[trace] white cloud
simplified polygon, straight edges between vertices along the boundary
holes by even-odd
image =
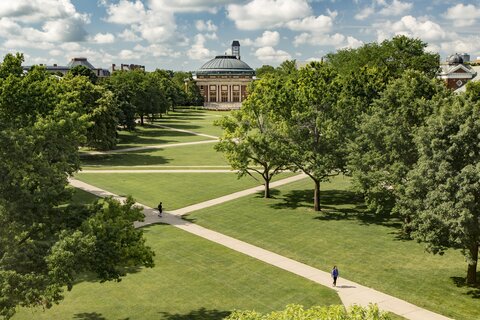
[[[136,42],[142,40],[142,39],[131,30],[129,29],[125,29],[122,33],[118,34],[118,38],[119,37],[125,41],[134,42]]]
[[[332,35],[319,33],[319,34],[302,33],[294,38],[294,46],[298,47],[299,46],[304,44],[308,44],[316,46],[331,46],[337,49],[346,48],[356,48],[362,45],[363,42],[353,37],[344,35],[339,33],[336,33]]]
[[[89,19],[88,15],[78,13],[70,0],[13,0],[9,1],[0,1],[0,17],[9,17],[9,18],[27,23],[37,23],[52,19],[67,19],[82,20],[87,23]]]
[[[205,41],[206,41],[205,37],[201,34],[197,34],[195,37],[195,42],[187,52],[188,57],[195,60],[204,60],[212,57],[214,55],[213,54],[209,49],[205,47]]]
[[[276,50],[272,47],[268,46],[257,49],[255,52],[255,56],[263,63],[280,63],[286,60],[291,60],[292,58],[290,54],[284,51],[280,50]]]
[[[312,10],[307,0],[252,0],[245,5],[232,4],[227,6],[228,18],[234,21],[237,28],[244,30],[250,30],[271,28],[278,27],[294,19],[301,19],[307,16],[311,15]]]
[[[201,32],[205,31],[212,32],[216,32],[218,28],[211,20],[206,21],[206,22],[203,20],[197,20],[195,24],[197,30]]]
[[[463,5],[465,4],[457,4],[457,5],[449,8],[444,14],[445,18],[453,21],[454,26],[461,27],[474,25],[476,22],[476,20],[480,18],[480,8],[478,8],[472,4]]]
[[[255,42],[255,46],[262,47],[273,47],[277,45],[278,45],[280,38],[280,34],[276,31],[265,31],[262,35],[261,37],[256,38]]]
[[[448,54],[452,54],[456,52],[466,52],[472,54],[478,54],[480,51],[480,36],[476,35],[469,36],[463,37],[451,41],[443,42],[440,45],[441,50],[442,50]]]
[[[150,0],[150,6],[155,10],[167,10],[171,12],[201,12],[205,11],[207,12],[214,13],[218,12],[219,7],[236,1],[234,0],[174,0]]]
[[[109,33],[104,33],[106,34],[101,33],[97,33],[93,38],[93,42],[100,44],[102,44],[113,43],[115,40],[115,38],[113,34]]]
[[[409,2],[403,2],[398,0],[394,0],[389,4],[385,3],[385,1],[381,1],[381,3],[384,7],[378,13],[384,16],[397,16],[401,15],[410,10],[413,6],[413,4]]]
[[[117,4],[110,4],[107,8],[107,16],[106,21],[119,24],[132,25],[129,29],[123,31],[121,37],[129,41],[137,41],[137,37],[141,37],[151,43],[159,43],[168,42],[175,35],[176,29],[176,25],[173,13],[167,10],[161,9],[155,9],[145,8],[142,2],[138,0],[131,2],[127,0],[122,0]]]
[[[81,41],[85,40],[88,35],[84,27],[90,22],[89,16],[78,12],[69,0],[64,0],[60,1],[56,0],[18,0],[14,1],[0,1],[0,36],[6,38],[9,45],[37,48],[45,48],[56,42]]]
[[[138,0],[131,2],[127,0],[120,0],[119,4],[111,4],[106,8],[107,15],[106,21],[113,23],[122,24],[129,24],[142,22],[146,15],[146,10],[142,2]]]
[[[370,16],[374,14],[375,11],[373,7],[366,7],[359,11],[355,16],[355,19],[360,20],[364,20]]]
[[[333,21],[337,13],[333,12],[331,16],[319,15],[318,17],[312,16],[307,17],[302,19],[298,19],[287,22],[286,25],[289,29],[296,31],[308,31],[313,33],[322,32],[326,32],[330,31],[333,25]]]
[[[395,35],[405,35],[416,38],[419,38],[425,41],[438,41],[448,39],[455,36],[444,31],[440,25],[430,20],[418,19],[410,15],[402,17],[399,21],[393,23],[389,21],[379,24],[373,25],[378,29],[377,33],[378,41],[382,41]]]

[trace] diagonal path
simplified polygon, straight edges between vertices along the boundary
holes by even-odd
[[[190,146],[188,145],[204,144],[218,142],[218,140],[201,140],[203,141],[186,142],[182,143],[168,144],[163,144],[146,146],[127,148],[110,150],[106,151],[86,151],[82,152],[83,154],[94,155],[112,154],[119,153],[137,151],[153,149],[161,149],[173,147]]]
[[[186,133],[193,134],[193,135],[202,136],[214,139],[218,139],[218,137],[216,136],[200,133],[188,130],[175,128],[163,125],[157,124],[150,124],[153,126],[159,127],[170,130],[175,131]]]
[[[164,214],[162,218],[158,217],[156,210],[141,204],[137,204],[144,208],[145,220],[141,222],[136,222],[135,226],[140,227],[157,223],[166,223],[183,230],[247,255],[325,286],[332,286],[330,274],[294,260],[214,231],[181,219],[181,215],[199,209],[241,197],[241,191],[231,195],[208,201]],[[392,312],[412,320],[448,320],[450,319],[394,297],[345,279],[339,279],[339,286],[334,288],[345,306],[356,304],[366,306],[370,303],[376,303],[381,310]],[[85,191],[92,193],[100,197],[112,196],[120,200],[124,199],[104,190],[72,178],[70,184]],[[301,175],[277,181],[275,186],[291,182],[292,178],[300,179]],[[245,195],[259,192],[258,188],[250,188]],[[264,186],[260,186],[260,191]]]

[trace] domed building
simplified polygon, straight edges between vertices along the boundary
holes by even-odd
[[[255,72],[248,64],[241,60],[240,53],[240,45],[239,41],[232,41],[232,55],[220,55],[207,62],[199,69],[194,73],[193,77],[204,99],[204,107],[210,109],[240,109],[243,100],[247,97],[247,85],[255,79]]]
[[[453,90],[457,90],[465,85],[469,81],[475,78],[478,72],[468,64],[465,64],[465,62],[469,62],[469,54],[453,54],[447,58],[445,63],[440,66],[441,68],[440,72],[438,76],[440,79],[444,80],[448,88]]]

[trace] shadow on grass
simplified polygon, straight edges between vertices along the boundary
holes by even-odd
[[[266,198],[269,199],[275,199],[282,193],[279,190],[275,189],[270,189],[270,198]],[[265,194],[263,189],[262,191],[255,193],[255,198],[264,198]]]
[[[166,312],[159,312],[163,317],[163,319],[172,320],[219,320],[224,318],[230,315],[231,311],[220,311],[215,309],[211,310],[208,310],[204,308],[200,308],[200,309],[192,311],[186,314],[173,314]]]
[[[139,150],[132,152],[110,154],[88,155],[83,155],[81,158],[84,165],[93,165],[116,166],[146,165],[161,165],[169,163],[173,159],[168,159],[163,156],[148,154],[162,149],[147,149],[145,150]]]
[[[474,299],[480,299],[480,283],[476,282],[478,283],[474,285],[468,284],[466,282],[466,278],[464,277],[451,277],[452,280],[457,287],[462,288],[469,288],[469,289],[465,294],[470,296]],[[480,279],[480,271],[478,272],[477,273],[477,279]]]
[[[356,213],[363,212],[366,208],[361,197],[357,193],[346,190],[326,190],[320,192],[320,203],[322,208],[329,209],[336,209],[334,210],[350,213]],[[314,191],[310,189],[305,190],[292,190],[283,196],[284,201],[283,202],[272,205],[273,208],[278,209],[295,209],[300,207],[313,208]],[[337,208],[331,206],[338,206],[341,205],[347,205],[352,207],[350,208]]]
[[[402,225],[399,220],[391,216],[374,214],[368,211],[361,195],[352,191],[346,190],[323,190],[320,195],[320,200],[321,210],[314,219],[326,221],[331,220],[354,220],[359,221],[364,224],[376,224],[398,229],[400,229]],[[292,190],[283,196],[283,201],[270,205],[275,209],[282,209],[313,208],[313,204],[314,190],[306,189],[308,190]]]
[[[73,318],[75,319],[84,320],[107,320],[107,318],[103,317],[102,314],[95,312],[86,312],[84,313],[79,313],[75,314]]]

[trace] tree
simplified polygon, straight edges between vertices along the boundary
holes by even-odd
[[[476,275],[480,237],[480,147],[478,141],[480,134],[480,104],[471,102],[461,97],[451,97],[441,101],[441,106],[428,120],[425,126],[420,129],[414,138],[419,154],[418,161],[408,175],[404,186],[401,190],[396,210],[409,221],[407,226],[413,238],[425,243],[427,250],[435,254],[442,254],[449,248],[460,249],[466,258],[468,265],[466,282],[470,284],[477,283]]]
[[[45,72],[43,68],[34,67],[24,76],[14,71],[0,80],[0,298],[0,316],[7,318],[12,316],[17,306],[31,307],[38,306],[49,307],[62,299],[62,292],[65,285],[69,290],[80,273],[86,271],[95,273],[101,281],[118,280],[125,274],[125,267],[134,265],[153,266],[153,253],[145,244],[141,230],[134,229],[133,221],[144,218],[139,209],[134,207],[131,198],[124,206],[113,200],[95,204],[87,208],[67,206],[61,206],[71,199],[67,178],[80,168],[78,148],[86,139],[88,116],[83,113],[82,100],[70,91],[66,92],[58,80]],[[21,65],[21,56],[17,55],[15,65]]]
[[[77,99],[81,102],[82,113],[86,115],[85,120],[89,122],[86,134],[86,140],[84,145],[88,147],[103,150],[109,150],[115,148],[117,141],[117,130],[118,120],[117,116],[119,112],[118,107],[112,93],[104,87],[92,83],[83,76],[73,76],[68,73],[60,83],[59,81],[59,86],[64,94],[68,93],[71,99]]]
[[[403,35],[399,35],[379,43],[369,43],[355,49],[343,49],[327,55],[326,59],[341,75],[355,73],[363,67],[374,67],[385,70],[386,82],[393,78],[398,78],[408,69],[424,72],[430,78],[434,78],[438,72],[440,60],[438,54],[431,53],[426,51],[427,44],[419,39],[413,39]]]
[[[90,81],[90,82],[95,84],[97,82],[98,78],[96,74],[89,68],[85,66],[81,65],[77,65],[69,70],[66,74],[70,74],[74,76],[83,76],[87,77]]]
[[[476,81],[471,81],[466,84],[466,96],[471,100],[477,102],[475,101],[480,101],[480,83]]]
[[[262,65],[262,67],[256,69],[256,76],[259,80],[260,79],[266,75],[275,73],[275,69],[273,66],[267,65]]]
[[[272,104],[276,92],[274,88],[278,79],[272,78],[265,78],[252,84],[248,98],[244,101],[241,109],[237,111],[232,112],[231,116],[226,116],[214,124],[222,127],[223,133],[219,143],[215,145],[215,149],[224,153],[228,162],[231,164],[232,168],[238,170],[239,177],[249,175],[253,177],[252,172],[256,172],[262,176],[265,188],[264,195],[265,198],[270,198],[270,182],[273,177],[287,168],[287,165],[284,147],[278,140],[277,126],[272,115],[275,111],[276,104]],[[261,169],[257,169],[260,165]]]
[[[391,82],[379,98],[374,101],[369,110],[361,116],[355,138],[350,145],[349,160],[349,168],[354,178],[354,182],[358,189],[363,192],[366,202],[370,209],[378,213],[390,213],[395,203],[397,187],[403,180],[407,173],[417,161],[418,155],[413,139],[416,129],[424,124],[427,117],[431,115],[438,101],[451,93],[438,80],[432,80],[420,72],[408,70],[402,77]]]
[[[313,63],[291,75],[283,91],[278,93],[281,96],[293,95],[282,104],[278,113],[282,120],[284,133],[282,139],[290,151],[290,162],[310,177],[315,184],[314,193],[314,211],[320,211],[320,183],[327,180],[332,176],[344,172],[346,156],[346,137],[342,134],[343,130],[342,114],[347,111],[338,110],[337,102],[340,89],[337,80],[337,75],[333,69],[327,65],[320,63]]]

